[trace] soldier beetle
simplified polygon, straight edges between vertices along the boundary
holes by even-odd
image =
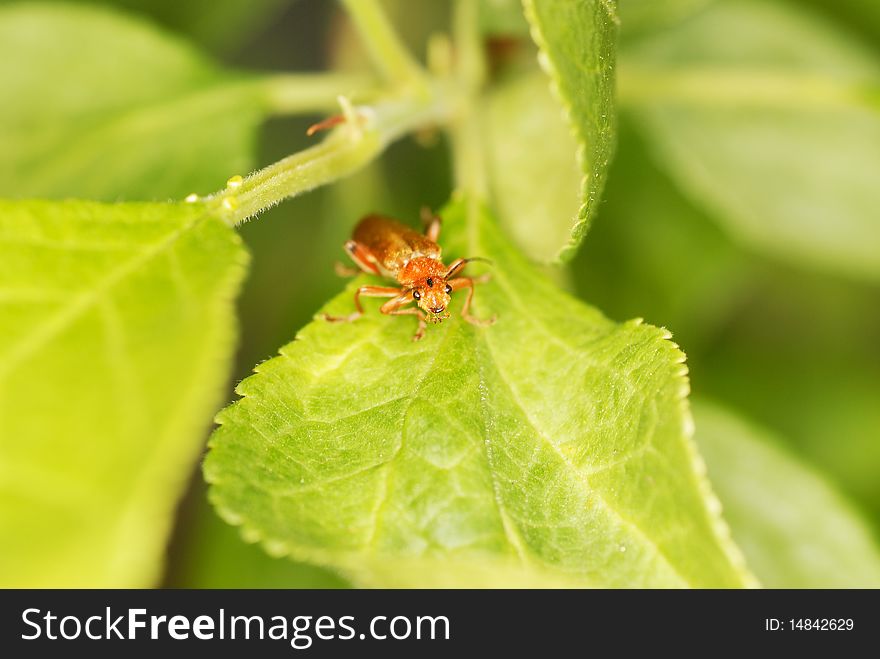
[[[446,267],[441,258],[441,248],[437,242],[441,226],[440,218],[423,209],[423,219],[427,230],[422,234],[390,218],[375,214],[364,217],[356,226],[351,240],[345,242],[344,249],[361,271],[395,280],[400,287],[360,286],[354,296],[356,311],[350,315],[337,317],[324,314],[325,319],[332,322],[352,322],[364,314],[360,297],[390,297],[380,308],[381,313],[389,315],[416,315],[419,322],[413,341],[423,338],[427,323],[438,323],[451,316],[447,310],[451,295],[455,290],[468,289],[461,313],[463,320],[478,326],[488,326],[495,322],[495,318],[479,319],[469,314],[475,284],[488,280],[487,274],[477,278],[456,276],[471,261],[487,261],[478,257],[457,259]],[[358,274],[358,269],[349,269],[337,264],[337,272],[346,275]],[[408,304],[414,302],[418,307],[403,308]]]

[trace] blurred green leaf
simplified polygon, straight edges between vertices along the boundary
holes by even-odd
[[[274,359],[262,364],[236,389],[244,398],[221,413],[204,469],[212,500],[224,519],[241,526],[247,538],[260,540],[270,552],[335,567],[365,585],[439,585],[423,575],[425,565],[443,566],[446,585],[461,585],[481,570],[486,586],[517,576],[524,583],[624,586],[737,586],[750,583],[712,505],[714,500],[700,472],[689,435],[684,358],[662,330],[634,322],[618,325],[562,293],[508,246],[485,212],[472,217],[465,232],[465,202],[449,207],[444,214],[451,253],[481,253],[494,259],[493,281],[479,286],[474,300],[478,316],[499,315],[496,325],[477,329],[457,318],[430,328],[422,342],[412,343],[413,319],[382,317],[373,309],[350,326],[314,321]],[[330,314],[348,313],[357,281],[325,307]]]
[[[827,16],[864,38],[866,44],[880,49],[880,5],[874,0],[803,0],[803,4],[812,9],[820,10]]]
[[[552,96],[544,76],[537,72],[529,76],[515,78],[491,91],[483,118],[487,142],[488,166],[492,196],[501,221],[517,243],[533,258],[543,261],[551,261],[571,236],[571,219],[577,215],[581,207],[580,188],[582,176],[576,157],[577,143],[565,122],[558,103]]]
[[[582,174],[580,208],[576,215],[552,215],[560,210],[554,200],[548,207],[541,223],[541,231],[545,231],[548,225],[562,225],[568,232],[568,240],[557,247],[556,257],[564,262],[574,255],[598,209],[614,147],[616,115],[614,97],[617,25],[616,4],[613,0],[523,0],[532,35],[540,50],[539,61],[548,75],[579,146],[576,155]],[[530,183],[535,199],[550,199],[542,190],[553,186],[558,173],[550,169]],[[542,245],[542,252],[534,252],[532,241],[520,244],[527,254],[540,258],[546,257],[546,248]],[[534,220],[530,217],[513,216],[502,220],[508,225]],[[519,147],[520,153],[529,148],[546,150],[548,145],[530,142]],[[553,234],[558,235],[562,229],[554,229]]]
[[[620,59],[620,101],[632,110],[659,157],[683,189],[710,208],[733,236],[753,247],[804,266],[812,266],[875,281],[880,279],[880,224],[877,220],[875,175],[880,167],[880,63],[872,53],[827,27],[781,5],[736,0],[715,5],[679,27],[637,42]]]
[[[618,0],[622,36],[639,35],[652,31],[663,29],[696,13],[717,0]]]
[[[650,323],[672,328],[678,343],[688,347],[690,364],[701,347],[712,340],[748,291],[754,278],[749,258],[739,252],[716,224],[681,193],[650,157],[630,121],[622,120],[620,124],[618,151],[610,172],[605,201],[590,236],[572,264],[577,292],[617,320],[641,315]]]
[[[221,72],[188,46],[140,22],[97,8],[59,4],[30,3],[0,7],[0,85],[8,102],[0,103],[0,195],[15,197],[85,197],[105,200],[182,198],[191,192],[207,193],[222,187],[229,175],[252,170],[255,132],[262,118],[264,101],[253,81]]]
[[[286,4],[290,4],[293,0],[213,0],[128,0],[88,0],[149,17],[165,27],[189,36],[201,45],[215,51],[228,52],[239,46],[280,12]]]
[[[865,524],[852,510],[849,504],[818,475],[778,448],[776,440],[717,405],[701,401],[694,404],[697,443],[707,462],[709,475],[721,501],[735,539],[746,555],[749,565],[766,586],[776,588],[851,588],[880,586],[880,551]]]
[[[224,0],[220,2],[213,0],[188,0],[184,3],[177,0],[88,0],[77,4],[93,5],[106,10],[129,14],[133,17],[151,22],[190,38],[204,48],[223,53],[228,53],[238,48],[283,11],[285,5],[291,4],[295,0]],[[22,0],[0,0],[0,6],[22,4]],[[30,5],[39,4],[30,1]],[[56,7],[61,3],[55,2]]]
[[[242,279],[246,255],[234,230],[193,205],[141,204],[107,205],[91,202],[0,202],[0,346],[0,583],[6,587],[127,587],[151,585],[157,577],[176,502],[200,450],[203,431],[219,399],[233,347],[234,321],[232,300]]]
[[[880,292],[874,287],[849,285],[810,273],[765,268],[749,293],[745,295],[710,349],[690,357],[696,389],[733,404],[761,424],[772,429],[796,451],[834,480],[836,486],[871,512],[880,531],[880,441],[880,408],[877,404],[880,361],[877,345],[880,334]]]

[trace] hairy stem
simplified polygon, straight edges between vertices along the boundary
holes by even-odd
[[[375,158],[393,141],[408,133],[423,127],[448,123],[458,111],[460,103],[460,92],[447,82],[436,82],[431,86],[429,95],[407,94],[388,98],[371,106],[359,106],[352,108],[353,114],[345,124],[335,130],[321,143],[283,159],[244,178],[235,177],[229,181],[227,188],[201,200],[197,199],[222,216],[231,224],[237,224],[287,198],[295,196],[353,173]]]

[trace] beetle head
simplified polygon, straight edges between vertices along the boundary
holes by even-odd
[[[451,287],[442,276],[427,277],[417,286],[413,288],[412,294],[418,305],[427,315],[426,320],[431,323],[438,323],[450,316],[447,310],[450,300]]]

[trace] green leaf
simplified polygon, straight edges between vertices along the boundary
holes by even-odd
[[[617,25],[616,3],[612,0],[524,0],[525,14],[531,26],[531,33],[540,50],[539,61],[551,80],[553,90],[562,104],[566,117],[578,144],[576,155],[583,177],[580,189],[581,205],[574,217],[550,215],[558,210],[554,204],[541,221],[541,227],[561,223],[568,228],[569,236],[566,242],[558,247],[557,258],[564,262],[573,256],[597,212],[614,148],[616,112],[614,98]],[[557,171],[547,170],[529,186],[535,196],[545,198],[544,189],[553,187]],[[547,149],[546,145],[529,141],[523,148]],[[531,255],[531,246],[527,244],[523,247]]]
[[[847,588],[880,586],[880,552],[868,529],[843,498],[818,475],[776,446],[778,442],[764,431],[754,428],[733,414],[714,404],[699,402],[694,405],[698,444],[708,464],[709,474],[721,500],[735,539],[745,553],[750,566],[766,586],[777,588]]]
[[[188,0],[184,2],[172,0],[98,0],[103,4],[149,17],[168,28],[186,35],[205,47],[224,52],[233,52],[258,30],[270,22],[272,18],[282,12],[285,4],[290,4],[292,0],[224,0],[220,2],[213,0]]]
[[[581,208],[580,187],[582,176],[576,157],[577,143],[561,116],[559,105],[552,96],[544,76],[538,73],[515,78],[491,91],[484,116],[484,131],[487,137],[488,170],[492,196],[502,224],[528,255],[540,261],[552,261],[559,253],[560,245],[566,244],[571,234],[571,218],[576,216]]]
[[[785,6],[736,0],[715,5],[677,28],[638,42],[620,58],[620,100],[634,112],[659,157],[682,188],[714,212],[731,235],[754,248],[795,263],[874,281],[880,279],[880,224],[877,220],[875,173],[880,167],[880,62],[870,50]]]
[[[805,4],[822,11],[856,34],[862,37],[867,45],[872,46],[876,49],[880,48],[880,6],[872,0],[803,0]]]
[[[158,576],[174,507],[200,452],[203,432],[219,401],[233,347],[234,329],[233,299],[243,275],[246,255],[234,230],[194,205],[144,204],[105,205],[93,202],[0,202],[0,368],[0,583],[5,587],[127,587],[151,585]]]
[[[737,249],[705,212],[693,206],[649,158],[627,120],[623,120],[601,219],[573,263],[575,290],[614,318],[625,318],[640,312],[650,322],[675,328],[677,340],[687,346],[690,371],[701,392],[732,405],[758,423],[776,430],[790,451],[820,468],[847,495],[880,520],[880,441],[880,408],[876,403],[880,364],[875,356],[880,327],[880,289],[819,272],[796,270]]]
[[[483,585],[518,584],[626,586],[739,586],[750,582],[718,516],[691,441],[684,357],[663,330],[633,321],[618,325],[558,290],[507,244],[486,212],[463,201],[445,211],[448,255],[481,254],[494,259],[493,281],[478,286],[474,304],[478,316],[499,315],[496,325],[478,329],[458,319],[460,298],[449,321],[430,327],[423,341],[412,343],[413,318],[380,317],[374,305],[354,324],[333,324],[317,319],[236,389],[244,398],[222,412],[204,465],[211,498],[221,515],[271,552],[341,569],[361,585],[462,585],[479,572]],[[324,308],[330,314],[349,313],[357,280]]]
[[[0,103],[0,194],[9,197],[93,198],[107,200],[181,198],[192,192],[206,193],[222,187],[229,175],[251,171],[255,132],[263,115],[264,99],[252,80],[222,72],[188,46],[141,22],[93,7],[58,4],[25,3],[0,7],[0,85],[8,102]]]

